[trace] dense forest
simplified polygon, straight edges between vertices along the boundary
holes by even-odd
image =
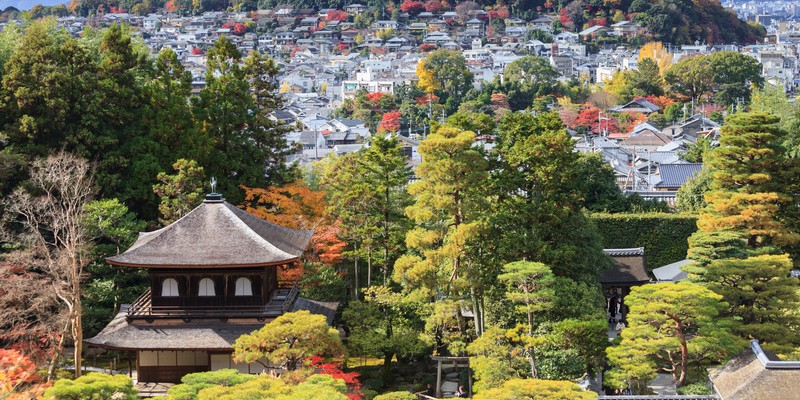
[[[406,10],[425,9],[444,10],[485,8],[489,10],[507,8],[511,15],[525,19],[532,19],[539,15],[547,13],[557,13],[559,17],[555,28],[576,31],[595,25],[607,25],[625,20],[631,20],[649,29],[655,40],[678,45],[697,42],[750,44],[760,41],[765,35],[764,29],[756,24],[750,24],[738,19],[734,12],[723,8],[719,0],[614,0],[610,1],[594,0],[517,0],[509,2],[491,0],[458,2],[447,0],[422,2],[413,0],[366,0],[366,4],[382,11],[389,11],[381,18],[389,18],[391,12],[396,9]],[[32,17],[51,15],[63,16],[70,14],[86,16],[108,12],[130,12],[141,15],[164,9],[183,14],[225,10],[250,11],[269,9],[285,4],[315,10],[326,8],[341,9],[352,2],[342,0],[84,0],[72,0],[69,4],[50,7],[35,6],[30,11]],[[10,16],[10,10],[6,10],[6,17]]]

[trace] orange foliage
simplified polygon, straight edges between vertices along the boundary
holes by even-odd
[[[297,181],[281,187],[257,188],[241,187],[245,192],[245,199],[240,207],[249,213],[275,224],[294,229],[315,230],[303,261],[319,261],[327,265],[333,265],[341,261],[343,249],[347,245],[336,236],[339,231],[338,224],[330,222],[325,216],[325,211],[328,205],[324,198],[325,192],[312,190],[301,181]],[[300,265],[279,269],[279,280],[297,281],[303,272]]]
[[[366,95],[366,99],[372,102],[379,102],[385,94],[381,92],[373,92],[371,93],[367,93]]]
[[[341,263],[343,256],[343,252],[348,245],[338,237],[341,231],[339,220],[331,224],[327,224],[319,228],[311,239],[310,250],[306,256],[306,261],[311,262],[320,262],[328,266],[333,266]]]
[[[281,187],[257,188],[241,187],[245,192],[245,197],[242,208],[249,213],[273,223],[294,229],[316,229],[323,221],[327,203],[324,199],[325,193],[321,191],[313,191],[299,180]]]
[[[178,7],[174,4],[174,0],[168,0],[164,5],[164,10],[168,13],[172,13],[176,11]]]
[[[650,95],[645,98],[646,100],[664,109],[669,106],[675,103],[675,101],[673,98],[666,96],[660,96]]]
[[[48,385],[38,381],[36,374],[36,365],[27,357],[15,350],[0,349],[0,398],[8,400],[13,400],[34,399],[41,398]]]

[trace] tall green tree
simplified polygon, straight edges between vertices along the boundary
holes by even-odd
[[[415,170],[418,180],[409,185],[408,190],[416,202],[406,210],[407,215],[418,225],[405,236],[410,252],[397,260],[392,280],[403,285],[411,298],[420,301],[441,297],[455,299],[471,297],[476,311],[476,328],[480,331],[480,311],[477,306],[480,293],[476,293],[473,285],[478,283],[476,274],[480,268],[472,252],[468,251],[482,228],[482,213],[485,208],[486,196],[482,190],[487,176],[487,162],[480,150],[473,147],[474,133],[447,126],[443,126],[421,143],[419,148],[423,161]]]
[[[694,56],[681,59],[680,61],[669,68],[663,75],[670,92],[686,100],[693,100],[697,102],[701,101],[703,96],[712,88],[714,78],[708,62],[704,56]]]
[[[680,387],[685,383],[691,367],[726,361],[728,357],[741,349],[743,345],[730,330],[730,321],[719,317],[726,307],[721,296],[700,285],[684,281],[676,283],[661,283],[634,287],[626,299],[630,311],[628,315],[629,326],[621,332],[622,341],[619,345],[607,348],[609,360],[615,367],[608,375],[608,384],[613,387],[625,388],[630,380],[647,382],[659,372],[670,373],[676,386]]]
[[[632,88],[632,94],[635,96],[646,96],[653,95],[660,96],[664,94],[663,87],[663,82],[658,64],[651,58],[645,58],[639,61],[637,70],[630,74],[628,78],[628,82]]]
[[[405,247],[403,242],[409,223],[404,211],[411,201],[406,188],[412,174],[401,149],[399,140],[396,136],[388,137],[376,136],[371,139],[368,149],[364,152],[359,154],[358,163],[366,182],[370,185],[372,192],[377,194],[374,213],[380,216],[378,239],[382,255],[381,260],[382,266],[383,284],[387,284],[387,278],[391,273],[391,266]]]
[[[493,159],[498,161],[493,167],[491,185],[499,200],[492,213],[492,222],[494,242],[497,247],[496,254],[506,262],[516,260],[527,260],[540,262],[549,265],[555,275],[594,284],[601,271],[608,266],[596,229],[582,213],[583,191],[577,179],[579,154],[574,151],[574,144],[556,113],[544,113],[535,117],[526,113],[511,113],[501,121]]]
[[[786,166],[784,150],[781,145],[784,133],[778,127],[778,118],[767,114],[737,114],[730,117],[727,124],[723,127],[719,141],[721,145],[712,151],[706,163],[711,170],[710,190],[706,195],[707,206],[698,219],[698,232],[693,235],[689,242],[704,241],[703,237],[718,232],[728,232],[738,235],[746,244],[745,250],[755,253],[781,253],[781,246],[790,244],[799,237],[789,231],[777,217],[788,197],[782,191],[787,182],[782,181],[780,171]],[[694,244],[690,249],[691,254],[708,250]]]
[[[736,103],[740,100],[746,103],[750,103],[751,88],[762,88],[764,81],[762,74],[763,67],[759,61],[753,57],[733,51],[724,51],[714,53],[708,56],[706,61],[710,67],[710,71],[713,77],[714,89],[714,103],[729,106]]]
[[[419,86],[429,93],[435,92],[438,97],[444,100],[446,104],[451,104],[449,112],[454,112],[461,100],[472,87],[474,77],[467,67],[463,55],[459,52],[440,49],[428,53],[425,59],[421,61],[417,68],[417,73],[419,80]]]
[[[225,37],[220,37],[207,52],[206,87],[194,101],[194,115],[200,133],[209,144],[208,152],[200,161],[205,167],[209,175],[217,178],[220,184],[220,191],[234,203],[240,202],[243,196],[240,186],[255,187],[265,187],[286,182],[284,161],[289,149],[284,137],[282,127],[268,120],[267,115],[281,104],[275,96],[273,78],[277,73],[277,68],[271,60],[253,52],[245,59],[233,43]]]
[[[701,212],[697,223],[699,230],[690,237],[689,257],[696,261],[684,267],[693,279],[704,283],[723,296],[730,306],[726,313],[737,321],[736,332],[746,338],[756,338],[777,349],[795,344],[792,308],[798,307],[797,282],[788,277],[790,266],[789,257],[781,254],[791,251],[799,235],[785,225],[786,215],[793,215],[792,190],[794,179],[786,173],[793,161],[786,157],[783,145],[785,133],[778,127],[778,117],[759,113],[740,113],[730,116],[719,138],[720,146],[711,151],[706,164],[711,174],[710,189],[705,196],[707,205]]]

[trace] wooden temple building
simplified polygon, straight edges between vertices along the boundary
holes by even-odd
[[[299,298],[296,282],[279,282],[277,269],[296,264],[310,241],[313,231],[287,229],[258,218],[228,203],[218,194],[209,194],[202,204],[177,221],[159,230],[141,233],[137,241],[124,253],[106,260],[116,266],[147,269],[151,287],[132,304],[122,306],[119,312],[99,334],[85,341],[88,346],[127,351],[135,358],[138,382],[179,382],[184,374],[227,368],[253,373],[264,370],[261,364],[237,364],[232,361],[232,345],[239,336],[253,332],[285,312],[303,309],[326,316],[330,324],[338,304],[317,302]]]

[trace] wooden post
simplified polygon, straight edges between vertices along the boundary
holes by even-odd
[[[133,352],[132,351],[128,351],[128,361],[129,373],[129,377],[132,378],[132,359],[131,357]]]
[[[437,372],[436,393],[436,398],[440,398],[442,394],[441,392],[442,368],[442,364],[441,360],[437,360]]]

